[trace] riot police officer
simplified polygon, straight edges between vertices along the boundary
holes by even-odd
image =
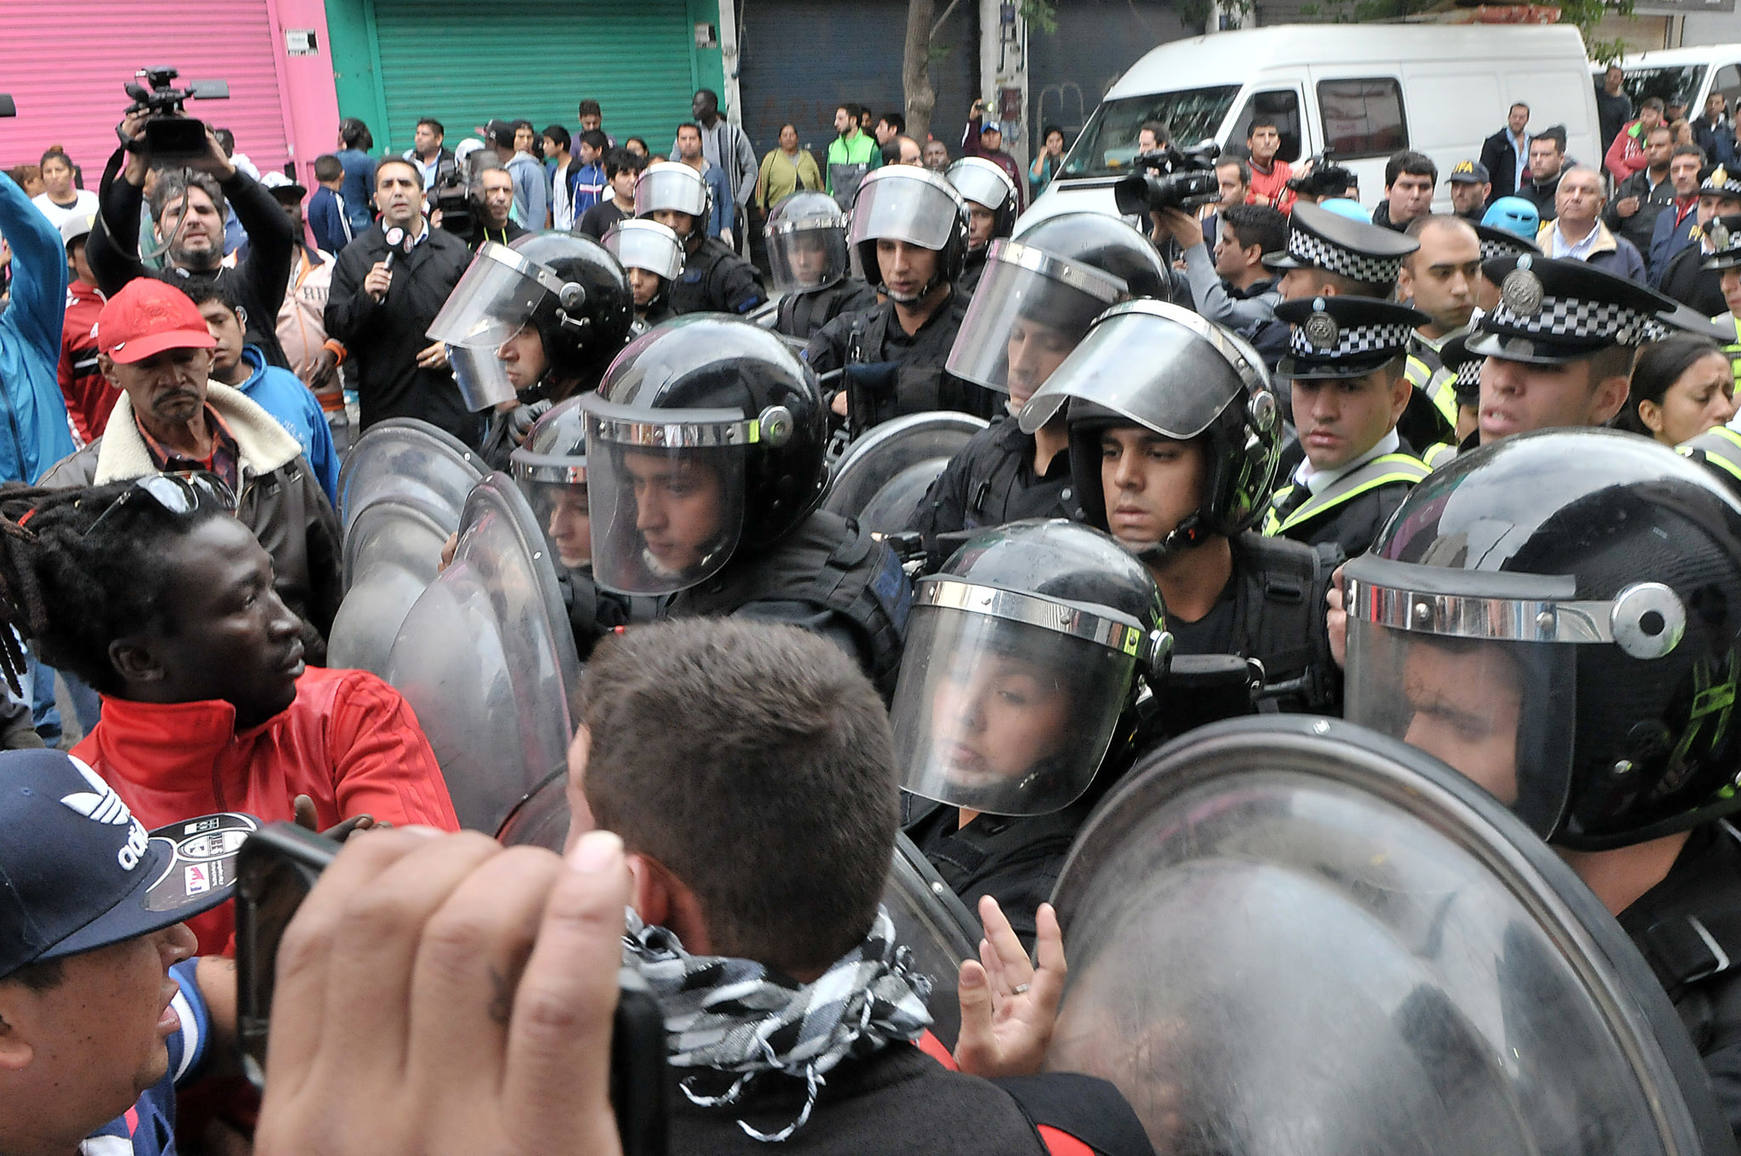
[[[894,554],[854,523],[817,508],[826,487],[826,415],[814,377],[777,335],[747,322],[712,316],[677,318],[639,337],[614,361],[595,393],[577,399],[585,420],[592,568],[598,585],[620,594],[663,597],[662,616],[744,615],[803,625],[829,636],[857,658],[886,694],[892,693],[911,590]]]
[[[682,242],[670,228],[655,221],[632,219],[619,220],[605,235],[602,244],[623,265],[634,299],[636,335],[674,315],[670,302],[670,288],[684,268],[684,251]]]
[[[968,249],[966,211],[959,194],[943,176],[915,166],[888,166],[866,175],[854,198],[849,241],[856,248],[862,268],[886,300],[870,308],[838,316],[818,331],[805,352],[806,361],[821,376],[844,370],[844,388],[831,403],[855,434],[896,416],[947,408],[989,418],[1000,406],[996,393],[947,373],[945,363],[966,311],[966,297],[954,288]]]
[[[548,231],[523,235],[508,246],[485,241],[428,330],[430,337],[447,342],[456,377],[468,395],[520,403],[492,413],[481,450],[492,469],[506,468],[509,455],[535,419],[557,401],[593,387],[611,359],[627,342],[634,315],[627,276],[614,257],[595,241],[569,232]]]
[[[1333,544],[1347,557],[1364,552],[1409,488],[1431,470],[1399,436],[1396,423],[1408,404],[1413,388],[1402,366],[1415,328],[1427,315],[1404,305],[1358,297],[1335,296],[1283,302],[1276,315],[1291,326],[1290,344],[1278,367],[1278,376],[1289,380],[1295,423],[1304,457],[1290,479],[1272,495],[1262,532],[1312,544]]]
[[[707,236],[705,228],[710,206],[710,193],[700,173],[683,163],[662,161],[651,164],[636,180],[634,211],[636,218],[650,218],[672,229],[684,242],[685,268],[669,287],[671,310],[677,314],[705,311],[745,314],[767,300],[755,269],[720,240]]]
[[[1081,339],[1100,312],[1124,297],[1151,297],[1166,293],[1167,271],[1154,247],[1131,226],[1102,213],[1076,212],[1049,218],[1014,240],[993,240],[982,285],[970,305],[947,364],[950,373],[1007,394],[1007,412],[978,433],[953,457],[913,512],[910,528],[921,534],[934,558],[941,560],[952,548],[939,545],[938,537],[1030,517],[1082,517],[1071,482],[1068,440],[1062,413],[1030,435],[1013,418]]]
[[[824,324],[841,314],[875,306],[877,297],[867,284],[849,274],[846,215],[829,194],[804,189],[781,200],[771,211],[764,231],[773,290],[781,295],[774,328],[787,336],[808,341]]]
[[[967,256],[956,284],[964,296],[972,297],[984,272],[991,241],[1011,237],[1018,209],[1018,193],[1013,181],[998,165],[982,157],[970,156],[955,161],[945,171],[945,176],[960,194],[967,207],[969,231]]]
[[[1094,804],[1134,757],[1143,729],[1138,703],[1163,673],[1171,643],[1158,590],[1144,566],[1107,536],[1078,523],[1057,519],[1017,522],[973,535],[936,575],[919,579],[891,718],[906,792],[904,828],[954,891],[972,907],[980,894],[992,894],[1024,942],[1033,942],[1037,907],[1048,898],[1074,836]]]
[[[1701,468],[1646,438],[1605,430],[1553,430],[1522,434],[1458,458],[1413,489],[1368,555],[1347,564],[1347,716],[1435,754],[1487,790],[1557,848],[1632,937],[1681,1011],[1734,1128],[1741,1124],[1741,837],[1726,818],[1741,808],[1734,786],[1741,761],[1735,702],[1741,681],[1741,505]]]
[[[1263,512],[1277,465],[1281,420],[1260,358],[1245,341],[1182,308],[1152,300],[1120,303],[1097,320],[1077,349],[1023,408],[1021,428],[1036,430],[1065,408],[1074,481],[1088,524],[1108,531],[1146,564],[1161,590],[1178,655],[1237,655],[1261,664],[1265,695],[1286,709],[1333,710],[1338,690],[1322,608],[1335,552],[1246,531]]]

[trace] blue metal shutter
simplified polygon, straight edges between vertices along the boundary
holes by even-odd
[[[683,0],[532,0],[492,4],[469,0],[375,0],[373,15],[387,125],[370,125],[378,147],[400,152],[409,147],[417,119],[428,115],[443,123],[449,149],[491,118],[530,120],[538,131],[553,123],[578,131],[577,104],[584,97],[600,101],[606,130],[619,144],[629,136],[645,137],[655,155],[669,151],[677,124],[690,118],[690,98],[698,82],[689,5]]]
[[[19,118],[0,122],[6,145],[0,164],[36,163],[43,149],[60,143],[83,172],[86,187],[95,190],[108,157],[118,144],[113,130],[129,100],[122,89],[140,66],[174,66],[180,70],[179,86],[194,80],[223,79],[230,85],[230,100],[188,102],[187,113],[234,132],[238,149],[263,170],[281,167],[288,157],[280,65],[285,45],[273,28],[266,0],[80,0],[75,4],[45,0],[0,0],[0,90],[15,96]]]
[[[869,103],[874,112],[903,111],[902,60],[907,8],[906,0],[863,0],[850,4],[817,0],[740,0],[743,32],[740,83],[744,126],[760,156],[776,146],[780,125],[790,121],[798,130],[801,145],[822,161],[835,134],[832,119],[839,103]],[[931,133],[948,144],[952,158],[960,155],[960,135],[977,86],[978,60],[975,3],[958,3],[937,40],[946,48],[932,66],[932,79],[937,95]]]

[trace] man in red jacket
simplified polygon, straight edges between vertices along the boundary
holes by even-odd
[[[53,664],[73,672],[103,694],[102,720],[73,752],[101,775],[148,828],[215,811],[244,811],[267,821],[292,819],[298,795],[311,799],[316,825],[325,828],[366,812],[377,821],[457,829],[458,825],[440,770],[411,710],[392,688],[368,672],[305,668],[298,620],[274,591],[271,558],[233,512],[234,495],[213,474],[151,474],[137,480],[81,490],[13,490],[0,504],[13,545],[0,561],[0,617],[17,625]],[[202,953],[221,952],[231,939],[232,915],[223,907],[191,920]],[[9,652],[0,663],[12,677],[22,669]]]
[[[58,372],[60,387],[80,446],[102,436],[108,420],[121,391],[106,379],[98,366],[96,324],[105,301],[86,258],[86,242],[95,216],[86,214],[69,217],[60,229],[73,275],[69,282]]]

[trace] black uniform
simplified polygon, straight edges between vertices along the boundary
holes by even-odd
[[[1063,448],[1054,456],[1043,476],[1034,472],[1035,437],[1022,433],[1016,420],[1006,414],[975,435],[953,456],[915,508],[908,526],[921,534],[930,550],[938,536],[1003,524],[1021,519],[1063,517],[1081,522],[1084,515],[1073,490],[1069,451]]]
[[[687,254],[684,269],[668,288],[667,293],[671,308],[677,314],[700,312],[746,313],[766,301],[766,295],[754,268],[717,238],[703,238],[697,248]]]
[[[670,596],[663,609],[665,617],[741,615],[798,625],[826,636],[854,656],[886,698],[892,696],[899,667],[902,638],[911,604],[911,588],[894,554],[865,530],[833,513],[817,510],[772,546],[757,550],[741,546],[720,573]]]
[[[1276,489],[1263,527],[1266,535],[1284,537],[1313,546],[1334,545],[1345,558],[1364,554],[1412,487],[1431,472],[1430,467],[1407,451],[1406,442],[1398,451],[1375,458],[1347,474],[1317,494],[1295,481]]]
[[[1690,307],[1708,317],[1729,312],[1721,288],[1721,274],[1719,270],[1702,268],[1702,264],[1708,257],[1699,243],[1695,242],[1683,248],[1672,257],[1664,270],[1658,287],[1663,294]]]
[[[1741,836],[1727,820],[1695,828],[1667,876],[1619,915],[1618,920],[1650,964],[1669,995],[1704,1062],[1718,1103],[1741,1138]],[[1726,954],[1720,960],[1706,944],[1708,934]]]
[[[1271,538],[1249,531],[1229,538],[1233,556],[1233,575],[1217,603],[1202,619],[1187,623],[1170,612],[1166,623],[1174,638],[1175,655],[1235,655],[1260,661],[1264,669],[1267,703],[1279,710],[1335,714],[1340,700],[1340,675],[1329,650],[1325,608],[1331,572],[1340,558],[1334,547],[1313,547],[1284,538]]]
[[[328,332],[345,343],[356,359],[362,428],[389,417],[413,417],[430,422],[474,446],[478,443],[482,428],[478,417],[467,409],[450,369],[418,367],[415,356],[430,344],[426,331],[469,264],[471,256],[463,240],[439,228],[429,228],[427,237],[407,252],[395,252],[391,287],[382,303],[361,288],[371,266],[387,257],[388,245],[378,222],[357,236],[338,258],[324,315]]]
[[[874,307],[877,302],[875,291],[861,280],[848,277],[823,288],[806,292],[787,294],[779,303],[774,330],[787,336],[808,341],[830,321],[841,314],[860,311]]]
[[[971,298],[984,274],[988,258],[989,246],[970,249],[966,255],[962,272],[955,282],[957,288],[964,297]]]
[[[156,275],[174,285],[222,283],[245,311],[244,341],[260,348],[269,366],[291,368],[276,334],[277,318],[289,281],[297,240],[283,210],[265,187],[240,171],[219,186],[248,236],[248,253],[233,266],[198,272],[167,268]],[[101,188],[101,208],[87,243],[87,256],[99,288],[111,298],[129,281],[150,274],[138,256],[138,225],[143,199],[143,190],[118,177],[123,153],[117,149],[105,172]]]
[[[819,375],[850,365],[864,367],[853,386],[866,400],[865,411],[852,413],[853,422],[861,430],[902,415],[951,409],[991,419],[1001,408],[1003,395],[951,375],[943,368],[966,311],[966,296],[954,290],[915,334],[908,335],[895,317],[895,303],[889,300],[861,312],[843,314],[824,326],[811,341],[804,358]]]

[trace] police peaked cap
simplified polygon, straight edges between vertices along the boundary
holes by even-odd
[[[1539,246],[1530,240],[1508,230],[1471,221],[1470,224],[1477,234],[1481,259],[1485,262],[1496,258],[1515,257],[1526,253],[1535,254],[1540,252]]]
[[[1365,376],[1406,354],[1411,331],[1431,320],[1429,316],[1413,308],[1390,301],[1350,296],[1320,296],[1283,302],[1275,308],[1277,317],[1291,325],[1289,348],[1277,367],[1278,376],[1296,379],[1351,379]]]
[[[1528,254],[1487,260],[1481,268],[1487,279],[1501,288],[1497,307],[1482,316],[1466,343],[1472,354],[1538,364],[1557,364],[1588,356],[1614,346],[1634,347],[1664,338],[1687,322],[1687,314],[1678,303],[1633,281],[1603,271],[1577,260],[1553,259]]]
[[[1263,264],[1273,270],[1315,268],[1363,282],[1391,286],[1400,276],[1402,258],[1419,249],[1418,240],[1378,225],[1352,220],[1307,202],[1296,203],[1290,217],[1286,251],[1264,255]]]

